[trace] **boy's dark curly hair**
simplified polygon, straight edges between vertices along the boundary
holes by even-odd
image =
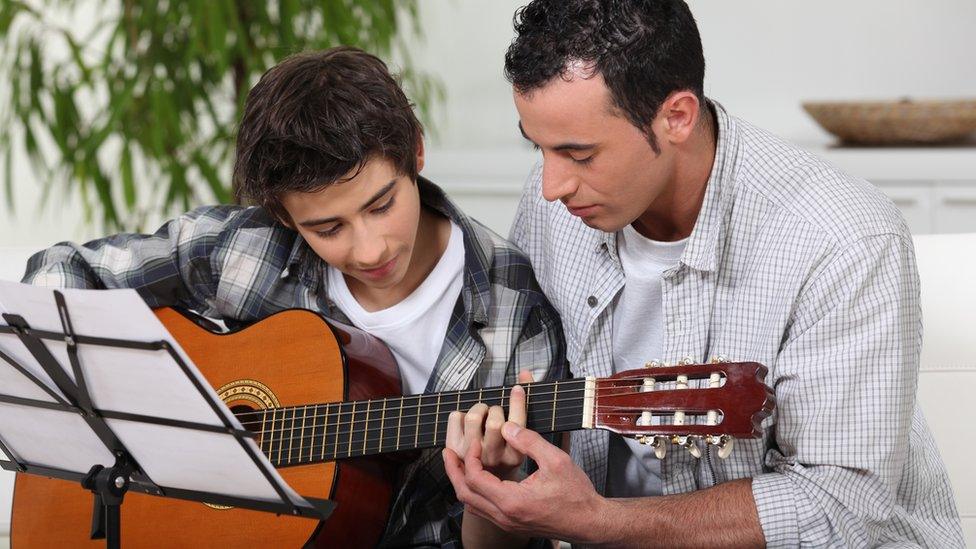
[[[382,60],[360,49],[344,46],[293,55],[267,71],[248,95],[239,129],[233,178],[235,194],[239,200],[259,204],[287,225],[291,222],[280,200],[288,192],[312,192],[356,174],[370,158],[384,158],[391,161],[399,173],[415,180],[418,174],[417,152],[423,131],[410,102]]]
[[[699,31],[689,8],[683,0],[535,0],[516,11],[514,22],[516,35],[505,56],[505,74],[518,93],[527,95],[557,77],[567,78],[573,62],[582,62],[589,70],[602,75],[609,90],[613,106],[621,110],[636,127],[645,133],[657,151],[656,141],[648,126],[669,94],[679,90],[691,90],[704,105],[703,85],[705,64]]]

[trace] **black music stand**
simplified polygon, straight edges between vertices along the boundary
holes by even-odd
[[[187,363],[167,340],[141,341],[88,336],[75,333],[64,294],[52,289],[62,331],[34,330],[23,315],[10,312],[1,314],[7,325],[0,324],[0,334],[12,334],[22,343],[58,389],[52,388],[0,346],[0,368],[12,368],[44,393],[47,398],[33,398],[8,394],[0,387],[0,402],[39,414],[44,410],[79,415],[94,435],[91,439],[95,445],[103,445],[108,454],[99,448],[92,451],[111,457],[114,463],[92,463],[86,472],[31,462],[20,455],[15,444],[9,442],[0,424],[0,448],[10,461],[0,460],[0,467],[12,471],[79,482],[83,488],[94,492],[94,501],[91,539],[105,539],[108,548],[120,547],[120,509],[126,491],[133,490],[152,495],[324,520],[331,514],[335,504],[329,500],[295,497],[289,494],[289,489],[273,471],[273,467],[248,439],[255,435],[234,425],[224,404],[194,375]],[[260,473],[277,496],[276,501],[159,485],[152,480],[152,472],[143,469],[106,420],[118,420],[183,429],[194,432],[233,437]],[[207,402],[214,413],[213,424],[98,408],[89,391],[79,357],[80,346],[106,347],[167,354]],[[44,341],[65,343],[70,369],[62,366]]]

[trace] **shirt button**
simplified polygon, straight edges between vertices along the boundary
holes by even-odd
[[[587,304],[591,307],[595,307],[598,303],[598,301],[596,297],[591,295],[587,299]]]

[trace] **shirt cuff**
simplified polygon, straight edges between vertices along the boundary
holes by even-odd
[[[765,541],[768,548],[783,547],[799,547],[799,535],[798,516],[795,498],[795,486],[784,474],[776,473],[767,473],[752,478],[752,491]]]

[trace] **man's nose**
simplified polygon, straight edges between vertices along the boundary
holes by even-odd
[[[542,180],[542,193],[544,198],[548,201],[563,200],[575,194],[578,184],[575,174],[559,165],[560,163],[556,161],[551,161],[543,163]]]

